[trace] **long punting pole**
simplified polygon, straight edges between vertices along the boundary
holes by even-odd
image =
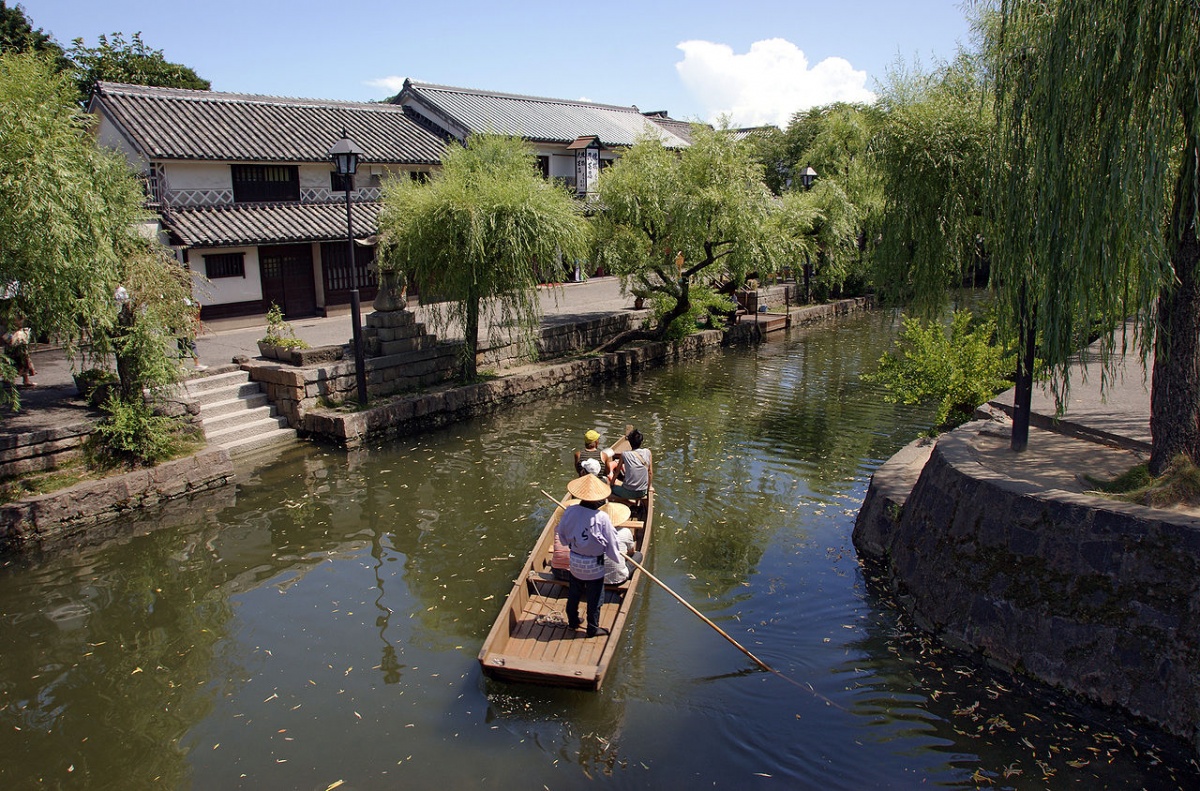
[[[626,559],[695,615],[763,669],[794,685],[806,690],[827,704],[838,708],[842,708],[825,696],[815,691],[811,685],[804,684],[786,676],[768,665],[739,643],[732,637],[704,615],[677,593],[654,575],[641,564],[628,555],[623,555]],[[543,494],[560,508],[562,504],[551,495],[542,490]]]

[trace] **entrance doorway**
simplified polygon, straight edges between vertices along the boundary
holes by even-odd
[[[258,248],[264,306],[265,311],[273,303],[278,305],[286,318],[310,317],[316,314],[316,299],[311,245],[283,245]]]

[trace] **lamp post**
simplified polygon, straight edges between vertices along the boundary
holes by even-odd
[[[360,299],[354,247],[351,207],[351,194],[353,187],[353,179],[363,151],[348,137],[343,127],[342,137],[329,149],[328,154],[338,174],[343,177],[346,197],[348,260],[351,276],[351,309],[353,328],[353,341],[356,371],[357,398],[359,405],[366,405],[367,399],[365,360],[362,337],[360,310]]]
[[[804,277],[805,297],[806,303],[811,302],[811,277],[812,271],[810,259],[807,252],[803,273]],[[807,191],[811,186],[818,174],[811,166],[806,166],[800,175],[802,187]]]

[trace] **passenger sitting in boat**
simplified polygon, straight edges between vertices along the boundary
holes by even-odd
[[[605,568],[605,557],[621,564],[616,533],[610,516],[600,509],[610,493],[610,487],[594,475],[585,474],[567,484],[568,493],[582,501],[565,509],[556,528],[557,539],[570,551],[570,576],[567,599],[567,619],[569,628],[574,631],[580,627],[579,605],[582,597],[586,602],[586,633],[588,637],[609,634],[608,630],[599,626],[601,599],[603,595]]]
[[[616,477],[622,481],[612,487],[611,494],[616,500],[634,504],[646,498],[652,483],[653,470],[651,453],[649,449],[641,447],[643,438],[639,430],[633,430],[627,437],[632,450],[620,453],[617,460]]]
[[[569,548],[560,541],[556,531],[554,539],[552,556],[551,561],[551,573],[554,579],[569,581],[570,577],[570,565]]]
[[[609,452],[599,448],[598,443],[601,435],[595,430],[588,430],[585,434],[585,447],[581,450],[576,450],[574,455],[576,474],[580,476],[588,473],[606,478],[610,464]]]
[[[618,528],[616,533],[619,550],[623,557],[621,563],[614,562],[606,554],[605,559],[605,585],[619,585],[625,582],[632,574],[634,568],[624,556],[632,556],[635,561],[641,564],[643,556],[641,552],[632,551],[635,544],[635,538],[632,530],[627,527]],[[619,525],[627,521],[631,515],[629,507],[620,503],[607,503],[602,508],[610,517],[615,525]]]

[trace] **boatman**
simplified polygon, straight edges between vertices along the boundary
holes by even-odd
[[[579,606],[582,597],[586,602],[586,637],[609,634],[609,630],[599,626],[601,598],[603,594],[606,557],[618,564],[623,563],[618,547],[617,535],[610,517],[600,509],[610,494],[610,486],[595,475],[585,474],[567,484],[568,492],[581,503],[567,507],[555,528],[558,539],[570,551],[570,577],[567,600],[567,617],[569,629],[576,632],[580,627]]]

